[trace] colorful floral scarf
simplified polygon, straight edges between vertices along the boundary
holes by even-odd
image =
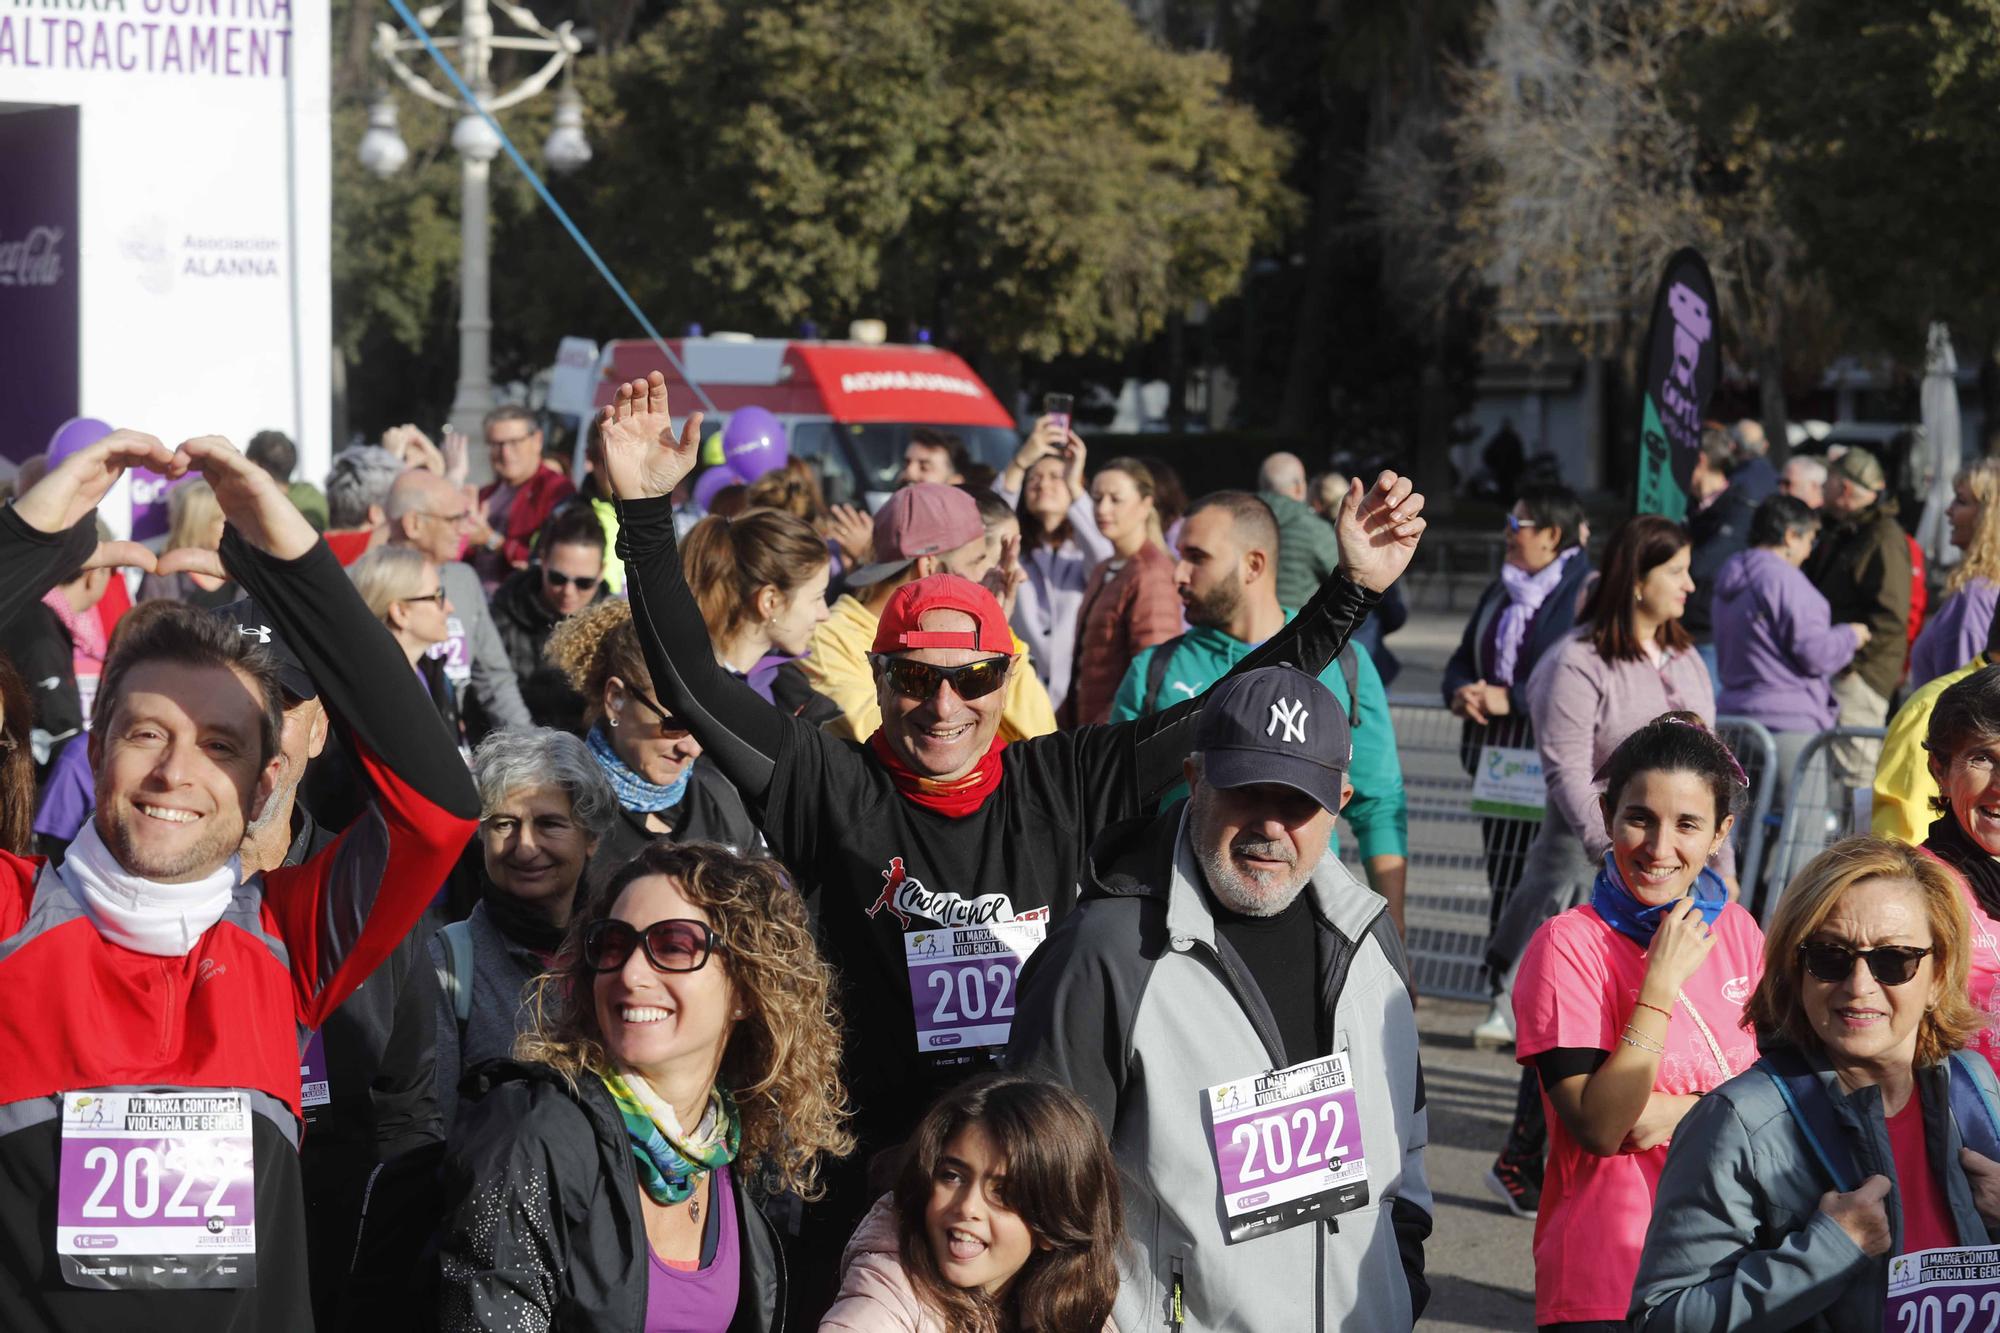
[[[695,761],[689,763],[674,783],[663,786],[649,781],[626,765],[618,756],[600,725],[591,728],[586,737],[587,747],[606,775],[622,808],[640,813],[653,814],[672,808],[684,798],[690,781]]]
[[[700,1124],[691,1136],[684,1132],[672,1107],[637,1073],[597,1071],[621,1114],[636,1162],[640,1182],[647,1196],[664,1208],[688,1200],[701,1176],[733,1163],[741,1143],[741,1121],[731,1095],[719,1086],[713,1090]]]

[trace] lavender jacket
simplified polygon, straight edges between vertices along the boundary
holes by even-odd
[[[1592,865],[1611,847],[1599,808],[1595,775],[1623,739],[1665,712],[1687,709],[1713,725],[1716,715],[1713,687],[1705,664],[1694,650],[1672,653],[1658,666],[1647,660],[1604,661],[1581,628],[1540,660],[1524,688],[1544,771],[1550,814],[1559,814],[1581,840]],[[1735,876],[1734,851],[1728,841],[1710,864],[1726,877]]]
[[[1906,688],[1912,692],[1931,680],[1955,670],[1985,652],[2000,595],[2000,586],[1984,578],[1975,578],[1949,597],[1928,617],[1912,648]]]
[[[1078,618],[1091,568],[1112,555],[1112,548],[1097,530],[1092,502],[1086,494],[1075,499],[1068,510],[1071,536],[1058,547],[1024,545],[1019,560],[1027,577],[1018,589],[1011,625],[1029,649],[1032,664],[1054,707],[1060,710],[1071,681]],[[1018,494],[996,489],[995,493],[1012,507],[1018,504]]]
[[[1712,616],[1718,664],[1717,701],[1721,713],[1751,717],[1773,732],[1818,732],[1834,726],[1839,712],[1829,681],[1856,655],[1856,640],[1850,627],[1831,624],[1829,602],[1802,573],[1769,549],[1752,549],[1733,555],[1718,574]]]

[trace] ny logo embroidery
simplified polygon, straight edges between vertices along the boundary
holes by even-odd
[[[1281,725],[1284,729],[1283,741],[1304,743],[1306,739],[1304,724],[1309,715],[1302,701],[1281,700],[1271,705],[1267,736],[1273,735]]]
[[[272,640],[272,630],[267,626],[259,625],[254,627],[250,626],[239,626],[239,634],[244,637],[255,638],[260,645],[269,645]]]

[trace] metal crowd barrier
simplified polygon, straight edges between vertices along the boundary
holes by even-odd
[[[1404,775],[1410,843],[1405,905],[1406,944],[1416,986],[1425,995],[1483,1001],[1490,996],[1484,961],[1494,883],[1512,889],[1541,821],[1483,816],[1471,810],[1473,756],[1462,751],[1463,723],[1440,704],[1423,697],[1390,696],[1390,712]],[[1718,732],[1737,754],[1750,781],[1750,804],[1737,824],[1736,845],[1740,874],[1750,877],[1766,853],[1766,823],[1777,788],[1777,751],[1771,734],[1760,724],[1747,718],[1727,717],[1718,720]],[[1530,747],[1533,736],[1525,716],[1497,720],[1487,731],[1488,744]],[[1363,876],[1355,837],[1349,828],[1341,838],[1342,856],[1357,877]]]
[[[1794,875],[1816,855],[1844,837],[1869,831],[1873,788],[1850,789],[1832,784],[1827,753],[1832,744],[1845,739],[1882,740],[1887,730],[1877,727],[1833,729],[1813,736],[1802,749],[1792,769],[1784,797],[1782,819],[1777,821],[1777,836],[1760,896],[1752,908],[1761,921],[1765,921]]]

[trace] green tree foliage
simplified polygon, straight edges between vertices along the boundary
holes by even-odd
[[[1297,210],[1282,180],[1289,143],[1226,95],[1227,65],[1214,55],[1172,53],[1147,36],[1116,0],[685,0],[607,57],[586,59],[578,70],[596,160],[556,190],[656,324],[670,331],[689,321],[772,332],[809,317],[830,330],[866,314],[999,358],[1119,349],[1155,334],[1174,310],[1233,291],[1256,245],[1273,241]],[[339,286],[340,345],[350,352],[388,340],[415,353],[438,340],[441,298],[455,299],[455,157],[445,150],[386,185],[342,165],[335,184],[340,240],[356,247]],[[547,213],[511,183],[519,173],[495,162],[495,345],[499,371],[544,363],[562,333],[621,336],[637,330]],[[537,104],[506,120],[519,143],[538,143],[546,112]],[[344,117],[338,153],[350,159],[363,121]],[[406,101],[405,137],[424,154]]]
[[[1940,317],[1962,332],[1993,330],[1995,297],[2000,297],[2000,249],[1991,240],[2000,147],[1992,126],[2000,100],[2000,0],[1786,0],[1769,15],[1752,14],[1680,54],[1676,82],[1711,142],[1759,141],[1780,207],[1837,303],[1864,336],[1920,365],[1926,323]]]

